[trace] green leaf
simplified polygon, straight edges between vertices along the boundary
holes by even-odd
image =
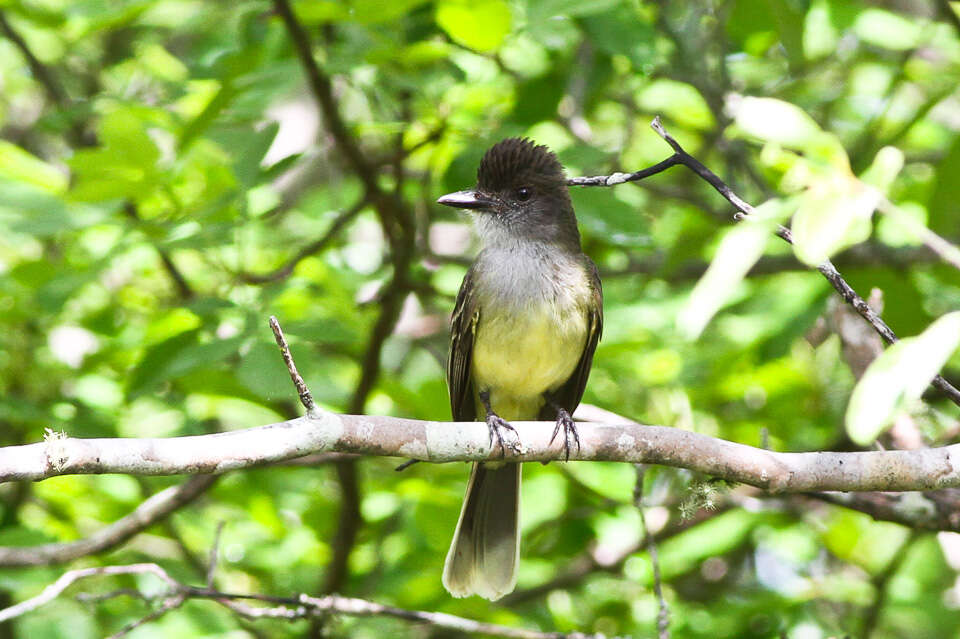
[[[869,221],[882,196],[879,191],[862,183],[853,176],[832,175],[816,181],[804,192],[800,205],[791,222],[795,253],[800,260],[812,266],[818,265],[842,249],[868,239],[870,232]]]
[[[649,232],[649,226],[646,219],[635,206],[631,206],[617,195],[628,196],[625,192],[615,193],[613,189],[599,188],[584,188],[571,190],[571,197],[580,222],[591,235],[604,237],[606,241],[627,246],[635,246],[645,242]]]
[[[840,37],[838,30],[831,20],[831,5],[825,0],[816,0],[811,6],[805,18],[803,37],[803,49],[807,59],[812,60],[820,59],[833,54],[836,50]]]
[[[818,124],[802,109],[788,102],[772,98],[759,98],[746,96],[740,99],[734,106],[736,124],[747,135],[765,142],[778,144],[795,149],[803,149],[813,144],[823,133]]]
[[[590,15],[608,10],[617,6],[620,0],[532,0],[528,6],[528,21],[532,23],[550,19],[557,16],[568,17]]]
[[[76,200],[101,201],[128,197],[135,199],[143,198],[150,191],[145,186],[152,183],[158,178],[157,163],[161,154],[146,131],[146,122],[132,109],[121,108],[106,115],[100,122],[99,135],[102,144],[102,148],[77,151],[68,162],[74,173],[74,183],[71,194]]]
[[[960,310],[943,316],[934,322],[920,335],[902,340],[893,345],[873,361],[852,393],[846,414],[846,429],[852,440],[861,445],[868,445],[884,432],[899,409],[919,398],[931,380],[945,364],[951,355],[960,345]]]
[[[496,50],[510,32],[512,19],[509,6],[502,0],[479,0],[472,2],[468,0],[442,0],[438,5],[436,11],[436,23],[457,43],[480,52],[490,52]]]
[[[243,338],[218,339],[203,343],[199,342],[200,330],[193,330],[178,335],[155,345],[148,350],[130,376],[127,392],[128,398],[132,399],[151,390],[161,383],[174,380],[199,368],[214,365],[224,358],[237,352]]]
[[[875,46],[898,51],[905,51],[916,47],[922,39],[924,28],[916,19],[910,19],[882,9],[871,8],[862,12],[857,19],[853,29],[857,36],[863,40]]]
[[[68,182],[67,177],[59,170],[17,146],[4,140],[0,140],[0,177],[29,184],[54,193],[61,193],[66,189]]]
[[[865,183],[878,189],[884,194],[888,193],[894,181],[904,166],[905,160],[903,152],[895,147],[888,146],[880,149],[870,167],[860,175],[860,179]]]
[[[583,18],[583,26],[595,46],[599,49],[614,55],[624,55],[639,69],[646,70],[651,67],[657,58],[656,41],[656,33],[650,23],[641,19],[637,12],[626,6],[622,5],[615,10]]]
[[[677,321],[679,330],[690,340],[699,336],[709,321],[724,304],[728,302],[745,276],[762,255],[772,235],[777,219],[784,216],[788,210],[788,203],[778,200],[771,200],[756,209],[755,213],[725,234],[707,270],[697,283],[679,314]]]
[[[111,207],[73,203],[65,203],[60,197],[27,182],[16,182],[0,178],[0,224],[6,224],[11,230],[30,234],[40,237],[47,237],[68,230],[82,228],[101,222],[112,213]]]
[[[423,4],[427,0],[392,0],[388,3],[381,0],[354,0],[350,1],[351,9],[350,15],[353,20],[363,23],[380,23],[395,20],[405,15],[418,5]]]
[[[692,85],[667,79],[657,79],[636,93],[637,102],[640,107],[652,113],[659,113],[664,115],[682,126],[702,130],[709,129],[715,126],[715,121],[708,105],[697,89]]]

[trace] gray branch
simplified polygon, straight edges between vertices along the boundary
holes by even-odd
[[[117,473],[141,475],[211,474],[274,463],[316,453],[335,452],[408,458],[432,462],[499,460],[500,449],[490,446],[488,426],[481,422],[437,422],[381,416],[340,415],[319,411],[314,415],[250,429],[206,435],[163,439],[78,439],[54,436],[41,443],[0,448],[0,482],[41,480],[60,475]],[[571,453],[571,460],[659,464],[690,469],[730,481],[752,485],[773,492],[848,491],[918,491],[960,486],[960,471],[953,464],[953,455],[960,455],[960,444],[930,449],[836,453],[832,452],[778,453],[670,427],[642,425],[608,418],[605,423],[589,422],[579,425],[581,448]],[[550,444],[553,422],[515,422],[523,446],[521,453],[508,452],[507,461],[555,461],[563,459],[564,447]]]
[[[307,596],[281,597],[253,594],[227,593],[208,588],[200,588],[179,582],[156,563],[142,563],[123,566],[111,566],[77,569],[65,573],[36,596],[5,609],[0,609],[0,624],[32,611],[54,600],[75,582],[97,576],[136,575],[153,575],[165,585],[166,591],[157,597],[164,600],[162,606],[142,619],[127,626],[114,636],[120,636],[178,606],[188,599],[209,599],[225,606],[240,616],[250,619],[268,618],[290,620],[318,617],[331,614],[360,617],[387,616],[429,625],[437,628],[477,634],[522,639],[605,639],[599,634],[544,632],[480,622],[444,613],[404,609],[360,599],[333,595],[318,597]],[[151,599],[137,591],[120,590],[95,598],[99,600],[127,594]],[[246,604],[241,600],[251,600],[280,605],[256,606]]]
[[[192,478],[182,484],[164,489],[143,502],[132,512],[84,539],[65,543],[54,543],[22,547],[0,547],[0,566],[9,567],[15,566],[48,565],[66,562],[82,556],[93,554],[115,547],[152,525],[163,520],[178,509],[188,504],[205,492],[217,479],[217,475],[201,475]]]

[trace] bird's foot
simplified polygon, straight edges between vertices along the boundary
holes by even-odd
[[[489,411],[486,418],[486,423],[489,430],[490,442],[491,448],[498,444],[502,458],[506,456],[506,449],[508,446],[513,453],[518,454],[521,452],[521,446],[519,440],[519,436],[515,428],[508,422],[494,413]]]
[[[552,445],[554,441],[557,437],[561,428],[564,432],[565,461],[569,461],[571,446],[571,439],[576,445],[578,454],[580,450],[580,442],[578,432],[574,420],[568,411],[563,408],[558,408],[556,423],[549,443]]]

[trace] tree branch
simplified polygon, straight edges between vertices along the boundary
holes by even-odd
[[[291,275],[298,264],[306,258],[321,252],[336,238],[345,227],[349,225],[367,205],[368,201],[366,197],[362,197],[359,201],[338,216],[323,236],[302,248],[282,266],[272,271],[261,274],[241,272],[237,276],[244,282],[254,284],[260,284],[273,282],[285,279]]]
[[[0,567],[49,565],[61,563],[113,548],[154,524],[161,521],[180,508],[188,504],[204,493],[218,479],[218,475],[198,475],[179,485],[168,488],[159,492],[140,504],[134,511],[84,539],[66,543],[55,543],[24,547],[0,547]]]
[[[37,596],[0,611],[0,623],[15,618],[51,602],[77,581],[96,576],[129,575],[153,575],[163,582],[167,590],[157,596],[148,596],[137,591],[119,590],[96,597],[98,601],[119,596],[129,595],[148,600],[160,598],[163,602],[160,608],[138,621],[125,627],[114,636],[119,636],[179,606],[187,599],[211,599],[246,618],[255,619],[267,618],[293,620],[325,616],[331,614],[360,617],[387,616],[422,623],[436,628],[517,639],[604,639],[604,635],[579,633],[543,632],[480,622],[448,614],[405,609],[364,600],[333,595],[318,597],[303,595],[288,597],[232,593],[187,585],[176,580],[157,564],[142,563],[123,566],[98,567],[73,570],[65,573]],[[251,600],[279,604],[271,607],[255,607],[242,603],[238,600]]]
[[[50,100],[62,108],[69,106],[70,100],[66,93],[47,68],[33,53],[26,42],[9,22],[3,12],[0,12],[0,32],[5,37],[10,40],[23,56],[37,82],[43,86]]]
[[[569,178],[567,184],[573,186],[611,186],[627,182],[640,180],[663,171],[678,164],[686,166],[709,184],[737,209],[738,213],[734,215],[734,221],[740,221],[753,212],[754,207],[742,199],[721,179],[697,159],[685,151],[682,147],[664,128],[658,115],[650,125],[670,146],[674,151],[674,155],[649,168],[629,174],[623,173],[615,173],[609,176],[596,176],[584,178]],[[894,331],[869,306],[844,279],[830,260],[826,260],[816,268],[830,283],[840,296],[860,314],[889,345],[899,340]],[[960,407],[960,391],[939,374],[933,378],[931,385],[940,391]],[[776,236],[793,245],[792,232],[781,224],[776,230]]]
[[[434,462],[469,461],[497,461],[501,451],[490,445],[488,428],[484,422],[454,422],[422,421],[384,416],[340,415],[320,411],[314,416],[306,416],[266,426],[207,435],[160,439],[80,439],[52,436],[47,442],[0,448],[0,482],[44,479],[67,474],[121,473],[139,475],[202,474],[254,467],[315,453],[331,451],[410,458]],[[773,492],[854,491],[913,491],[960,487],[960,468],[953,461],[960,458],[960,444],[930,449],[836,453],[832,452],[786,453],[773,452],[670,427],[641,425],[633,422],[603,423],[585,422],[580,426],[581,450],[571,454],[571,460],[649,463],[686,468],[730,481],[748,484]],[[563,447],[549,444],[553,422],[515,422],[524,451],[507,455],[508,461],[557,461],[564,457]]]

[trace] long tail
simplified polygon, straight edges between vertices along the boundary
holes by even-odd
[[[445,587],[455,598],[475,594],[490,600],[497,600],[513,590],[516,584],[519,558],[519,516],[521,463],[510,463],[497,467],[475,462],[472,469],[464,502],[451,546],[446,558],[442,580]]]

